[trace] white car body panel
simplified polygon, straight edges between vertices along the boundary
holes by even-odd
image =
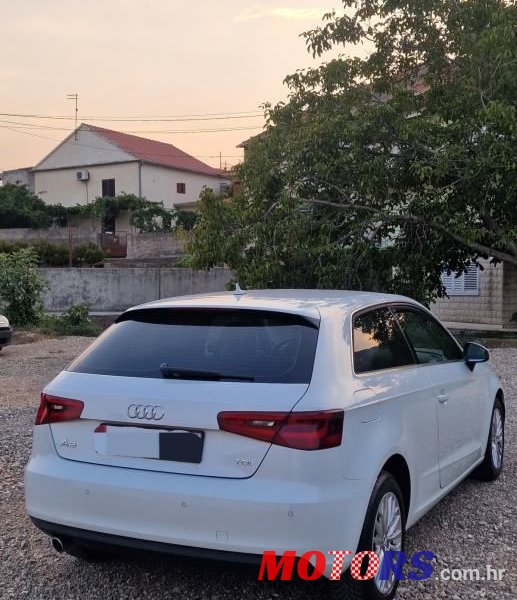
[[[157,471],[225,477],[249,477],[256,471],[269,448],[270,444],[260,441],[230,434],[219,430],[216,415],[223,410],[291,410],[306,391],[307,384],[249,384],[237,382],[218,382],[153,379],[72,373],[64,371],[45,390],[48,394],[85,401],[85,408],[79,421],[56,423],[50,426],[58,454],[64,458],[93,463]],[[134,404],[157,405],[164,407],[165,417],[158,422],[147,422],[152,425],[205,430],[203,461],[198,464],[162,461],[139,458],[110,456],[102,457],[95,451],[93,431],[101,421],[133,423],[127,417],[128,406]],[[236,460],[245,458],[251,464],[245,468],[236,464]],[[61,445],[64,440],[72,444]],[[214,396],[219,400],[214,403]]]
[[[386,461],[399,455],[408,466],[411,484],[407,526],[412,525],[482,460],[485,449],[493,401],[501,385],[487,364],[479,364],[471,371],[463,361],[414,365],[356,374],[353,369],[351,320],[356,311],[388,303],[407,304],[429,313],[417,303],[405,297],[361,292],[293,290],[271,290],[237,294],[225,293],[160,300],[136,308],[230,308],[268,310],[297,314],[319,322],[319,334],[310,385],[162,380],[63,372],[44,389],[48,394],[84,400],[85,406],[80,421],[35,426],[32,456],[25,473],[26,499],[28,515],[47,522],[138,539],[259,555],[265,550],[296,550],[298,556],[309,550],[356,550],[372,488]],[[102,421],[127,422],[126,413],[130,403],[159,404],[171,413],[158,424],[205,431],[205,444],[202,463],[194,464],[101,454],[92,430]],[[345,410],[341,447],[312,451],[295,450],[218,430],[217,413],[227,410],[314,411],[340,408]],[[442,392],[448,395],[447,403],[438,401]],[[61,445],[64,439],[77,445]]]

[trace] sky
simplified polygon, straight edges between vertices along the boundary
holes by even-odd
[[[0,44],[0,114],[0,164],[0,171],[35,165],[73,129],[74,101],[66,99],[68,94],[78,94],[79,120],[121,131],[127,131],[174,144],[211,165],[218,166],[221,152],[223,166],[237,163],[242,155],[236,144],[260,131],[263,121],[260,105],[266,101],[274,102],[287,98],[283,78],[297,69],[316,65],[299,34],[318,25],[324,12],[339,7],[339,0],[146,0],[0,0],[1,29]],[[94,120],[88,117],[141,117],[201,115],[239,116],[240,118],[165,122],[119,122]],[[50,119],[8,116],[4,113],[15,115],[64,116],[68,119]],[[205,132],[209,129],[229,129],[239,130]],[[204,132],[176,133],[196,129]]]

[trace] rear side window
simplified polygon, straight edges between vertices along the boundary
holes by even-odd
[[[316,324],[300,316],[269,311],[242,310],[206,310],[151,309],[130,312],[123,316],[68,368],[73,372],[134,377],[161,378],[165,376],[162,365],[166,364],[178,379],[206,379],[237,380],[270,383],[309,383],[311,378],[319,328]]]
[[[353,323],[353,351],[354,369],[356,373],[362,373],[414,364],[414,359],[410,349],[391,311],[387,308],[380,308],[355,317]]]
[[[428,315],[413,309],[401,308],[397,310],[397,316],[400,324],[406,336],[413,348],[419,363],[424,363],[445,362],[451,360],[458,360],[462,359],[462,352],[451,336],[443,329],[441,325]]]

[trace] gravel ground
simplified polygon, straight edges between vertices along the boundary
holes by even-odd
[[[32,425],[41,388],[90,342],[87,338],[40,339],[32,343],[5,348],[0,354],[0,467],[1,471],[0,508],[2,523],[0,542],[0,598],[66,599],[87,598],[187,598],[219,600],[227,599],[310,598],[321,600],[326,597],[326,587],[321,581],[311,585],[301,582],[258,582],[255,568],[180,559],[124,559],[100,565],[84,564],[70,557],[56,554],[50,547],[49,539],[32,526],[24,511],[23,486],[23,469],[30,453]],[[417,600],[444,598],[467,600],[474,598],[513,600],[517,599],[517,562],[514,551],[517,544],[517,518],[515,504],[517,499],[516,458],[517,426],[515,414],[517,381],[517,349],[495,349],[491,351],[493,365],[502,379],[507,401],[506,450],[504,472],[496,483],[481,483],[470,479],[464,482],[408,532],[408,551],[431,550],[437,556],[433,577],[423,582],[403,582],[399,589],[398,598]],[[482,577],[488,564],[507,571],[501,582],[473,581],[442,581],[434,577],[444,568],[478,568]]]

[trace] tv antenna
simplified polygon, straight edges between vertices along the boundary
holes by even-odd
[[[68,100],[75,100],[75,118],[74,137],[75,141],[77,141],[77,136],[78,116],[78,96],[77,92],[74,94],[68,94],[67,97]]]

